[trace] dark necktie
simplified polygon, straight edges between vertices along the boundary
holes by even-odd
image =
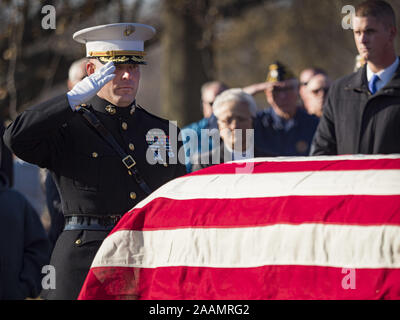
[[[368,85],[369,89],[372,94],[375,94],[377,90],[376,84],[379,79],[380,81],[380,79],[378,75],[374,74],[370,81],[369,81]]]

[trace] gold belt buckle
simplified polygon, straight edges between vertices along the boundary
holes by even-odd
[[[128,169],[132,168],[136,163],[134,159],[133,159],[131,155],[129,155],[125,157],[122,161],[127,168]]]

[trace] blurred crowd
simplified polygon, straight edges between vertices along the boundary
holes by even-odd
[[[257,157],[296,156],[309,156],[312,140],[323,112],[323,107],[332,81],[325,70],[317,67],[311,67],[304,70],[297,76],[293,73],[289,67],[280,62],[276,61],[267,66],[265,81],[240,88],[230,88],[221,81],[216,80],[205,83],[201,89],[201,104],[204,117],[197,122],[190,124],[182,129],[182,138],[184,142],[186,159],[186,166],[188,173],[213,165],[229,161]],[[257,106],[254,96],[262,93],[265,97],[265,105]]]

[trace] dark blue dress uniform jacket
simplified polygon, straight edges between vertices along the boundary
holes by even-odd
[[[53,174],[54,179],[60,190],[64,215],[85,215],[102,216],[121,215],[128,211],[146,196],[139,186],[128,173],[117,153],[91,128],[80,113],[71,111],[67,99],[64,95],[30,108],[23,112],[6,130],[4,137],[4,141],[17,156],[26,161],[49,169]],[[176,160],[177,164],[164,163],[150,164],[146,159],[146,154],[152,138],[148,133],[153,129],[160,129],[168,136],[169,122],[152,115],[138,106],[131,115],[130,107],[121,108],[115,107],[115,115],[105,110],[110,103],[96,96],[87,104],[93,106],[95,113],[105,126],[124,149],[129,154],[135,159],[137,168],[150,188],[154,190],[168,181],[185,173],[185,167]],[[177,150],[173,150],[173,155],[177,158]]]
[[[79,112],[73,112],[68,104],[67,97],[64,95],[27,109],[5,130],[4,141],[17,156],[24,160],[49,169],[60,191],[64,216],[107,216],[122,215],[146,197],[145,193],[128,173],[119,156],[91,127]],[[183,153],[182,143],[177,144],[178,128],[172,126],[169,133],[169,122],[150,114],[140,107],[116,107],[96,96],[86,104],[93,108],[95,114],[129,155],[136,161],[136,167],[149,187],[154,190],[169,181],[186,173],[184,163],[177,158],[179,149]],[[44,291],[43,299],[76,299],[95,254],[108,232],[88,230],[67,230],[60,235],[53,251],[51,262],[57,273],[55,290]],[[151,165],[160,145],[168,146],[172,147],[167,153],[169,158]]]

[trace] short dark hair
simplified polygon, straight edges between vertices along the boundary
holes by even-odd
[[[356,17],[366,17],[370,16],[377,19],[386,25],[396,27],[396,18],[394,10],[390,4],[382,0],[367,0],[356,6]]]

